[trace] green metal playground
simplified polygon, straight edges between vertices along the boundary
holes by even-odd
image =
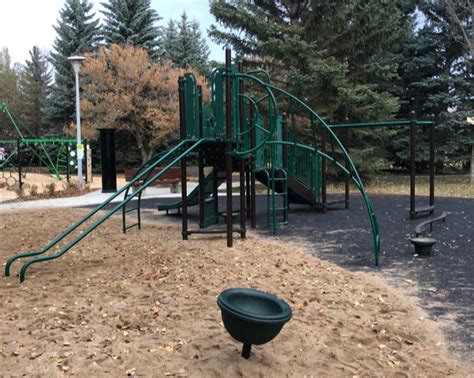
[[[275,234],[278,225],[288,224],[289,203],[306,204],[325,213],[331,204],[326,194],[326,172],[328,164],[332,164],[346,176],[345,200],[339,201],[349,206],[349,180],[353,182],[361,194],[371,226],[374,264],[378,266],[381,240],[376,215],[358,171],[347,150],[334,131],[338,128],[396,126],[411,126],[412,136],[416,126],[433,125],[431,121],[406,121],[366,124],[329,125],[317,112],[296,96],[272,84],[268,72],[261,70],[243,71],[241,64],[232,64],[230,50],[226,50],[226,66],[214,70],[210,83],[212,92],[210,104],[203,105],[202,90],[191,73],[179,78],[180,141],[172,148],[153,157],[139,168],[130,182],[39,250],[13,255],[5,265],[5,275],[9,277],[11,264],[17,260],[27,258],[20,270],[20,282],[24,281],[28,268],[32,265],[58,258],[67,252],[115,213],[121,212],[124,232],[133,227],[141,228],[141,203],[143,191],[174,166],[181,166],[181,200],[170,204],[158,204],[158,210],[181,210],[183,240],[195,234],[226,234],[227,247],[232,247],[234,233],[245,239],[248,219],[253,228],[256,223],[256,180],[267,187],[267,225]],[[5,105],[2,109],[7,112],[20,137],[19,142],[34,151],[33,155],[42,159],[54,175],[60,176],[61,162],[67,161],[68,149],[73,141],[56,139],[46,140],[26,138]],[[432,214],[434,210],[434,179],[430,180],[430,206],[419,209],[415,208],[414,158],[412,161],[410,215],[424,212]],[[199,167],[199,186],[188,194],[187,187],[187,164],[194,159]],[[80,227],[119,196],[123,196],[123,200],[104,213],[98,221],[79,232]],[[239,175],[239,205],[235,209],[232,202],[232,184],[234,171]],[[189,227],[188,206],[199,206],[199,225]],[[224,211],[218,207],[218,185],[226,183],[226,205]],[[72,237],[74,233],[78,236],[54,253],[47,254],[67,237]],[[55,162],[46,146],[57,145]],[[4,165],[15,155],[12,151]],[[225,226],[219,224],[223,217]]]
[[[430,162],[434,162],[433,121],[415,120],[332,125],[299,98],[273,84],[267,71],[260,70],[245,71],[241,64],[233,64],[230,50],[226,50],[226,66],[214,70],[210,81],[211,95],[208,102],[194,76],[188,73],[179,78],[179,141],[169,150],[157,154],[135,170],[129,181],[96,207],[3,211],[5,223],[0,225],[1,257],[6,259],[1,292],[6,292],[0,330],[0,356],[9,355],[8,365],[0,367],[7,373],[18,371],[11,360],[23,365],[25,373],[50,373],[143,374],[155,374],[161,367],[165,376],[258,375],[263,371],[273,376],[285,371],[299,376],[314,370],[323,377],[331,373],[372,374],[375,370],[383,375],[429,372],[439,376],[461,374],[462,369],[446,356],[443,340],[429,328],[424,319],[403,296],[372,278],[351,271],[355,260],[369,266],[404,264],[401,282],[412,283],[413,262],[433,272],[429,259],[416,259],[406,250],[411,250],[406,236],[413,224],[401,221],[434,214],[434,169],[430,166],[428,206],[415,206],[415,129],[422,127],[430,133]],[[345,145],[346,129],[360,127],[399,127],[410,127],[410,196],[369,198],[360,175]],[[30,166],[40,162],[57,179],[68,173],[75,139],[39,139],[17,126],[19,122],[5,104],[3,109],[20,137],[5,142],[2,171],[21,176],[22,154],[32,160]],[[144,191],[172,171],[180,173],[180,195],[168,199],[147,197]],[[344,175],[344,190],[335,200],[329,199],[327,171],[330,165]],[[217,297],[224,326],[235,339],[244,343],[241,360],[237,352],[240,347],[215,325],[222,318],[215,303]],[[415,236],[424,235],[433,222],[445,220],[446,212],[417,226]],[[435,272],[450,282],[460,273],[439,269]],[[322,244],[329,245],[328,262],[318,254]],[[197,167],[197,185],[191,189],[189,173]],[[359,191],[350,207],[350,182]],[[458,211],[463,204],[453,199],[447,206]],[[293,235],[309,242],[311,246],[294,242]],[[171,215],[155,222],[159,210]],[[20,285],[7,278],[18,273]],[[339,265],[339,257],[345,253],[351,254]],[[237,306],[248,306],[245,314]],[[253,329],[248,333],[241,321]],[[27,251],[16,254],[13,247]],[[387,216],[394,207],[397,215]],[[347,208],[348,217],[339,216]],[[260,232],[249,232],[249,228],[258,228]]]

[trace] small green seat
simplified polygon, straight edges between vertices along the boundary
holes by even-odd
[[[410,240],[413,245],[414,245],[415,249],[415,253],[419,255],[429,255],[431,252],[433,245],[436,244],[436,240],[432,238],[426,237],[417,237],[415,238],[411,238]]]
[[[234,288],[223,291],[219,296],[217,301],[222,313],[222,319],[225,327],[232,337],[244,344],[242,351],[242,357],[249,359],[252,344],[260,345],[268,342],[277,336],[285,323],[291,319],[292,315],[292,310],[288,304],[274,295],[253,289],[241,288]]]

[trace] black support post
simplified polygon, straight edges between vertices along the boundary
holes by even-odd
[[[239,167],[240,191],[239,195],[240,203],[240,227],[241,231],[240,233],[242,240],[246,235],[246,225],[245,202],[245,161],[242,157],[240,158]],[[239,125],[241,149],[244,145],[244,105],[243,98],[239,95]],[[241,79],[239,79],[239,94],[243,94],[243,83]],[[238,72],[243,72],[243,66],[242,62],[239,62],[238,67]]]
[[[327,211],[327,198],[326,165],[326,159],[322,156],[321,163],[321,178],[322,180],[321,185],[322,207],[322,211],[325,212]],[[325,128],[321,125],[321,152],[326,153],[326,141],[327,137]]]
[[[348,175],[345,175],[345,209],[349,209],[350,186],[350,178],[352,178]],[[347,152],[348,155],[349,153],[349,129],[345,127],[344,132],[345,148]],[[345,159],[345,166],[348,171],[351,172],[350,166],[347,157]]]
[[[416,177],[415,173],[416,167],[415,161],[416,145],[416,127],[415,112],[413,109],[411,112],[410,137],[410,219],[413,219],[416,215],[416,204],[415,200],[416,190]]]
[[[251,228],[256,229],[256,185],[255,168],[256,170],[255,161],[255,154],[253,154],[251,160],[251,165],[250,163],[251,169],[250,177],[251,191],[251,207],[250,205],[251,211]],[[250,119],[249,127],[252,131],[250,133],[250,148],[254,148],[256,145],[256,131],[254,123],[254,109],[252,105],[253,104],[249,104],[249,121]]]
[[[288,140],[287,120],[287,116],[286,113],[282,113],[282,141],[285,142]],[[285,169],[286,172],[288,168],[288,155],[287,146],[284,142],[282,145],[282,163],[283,169]]]
[[[227,225],[227,247],[233,247],[233,237],[232,233],[233,223],[232,215],[233,211],[232,206],[232,172],[233,168],[232,166],[233,162],[232,153],[232,88],[231,65],[231,50],[226,48],[225,55],[225,64],[227,76],[226,77],[226,91],[225,95],[226,107],[226,154],[225,158],[226,172],[226,199],[227,207],[226,211],[227,217],[226,221]]]
[[[434,117],[432,117],[433,121],[433,123],[430,127],[430,138],[429,136],[430,142],[430,183],[429,204],[430,206],[434,206],[435,187],[434,183],[435,177],[435,153],[434,138],[435,126]],[[431,210],[431,213],[433,213],[433,210]]]
[[[66,154],[66,173],[67,183],[71,182],[70,181],[70,156],[69,143],[67,143],[65,144]]]
[[[117,191],[117,178],[116,169],[115,146],[115,129],[109,128],[105,128],[103,129],[99,129],[100,133],[101,155],[102,183],[102,193],[111,193]]]
[[[203,153],[201,149],[199,151],[198,163],[199,187],[199,226],[204,228],[205,218],[204,207],[205,195],[204,180],[205,182],[204,171],[204,164]],[[199,108],[199,137],[203,139],[204,133],[203,129],[202,96],[202,86],[198,85],[199,100],[198,104]]]
[[[188,240],[188,226],[187,191],[187,166],[186,157],[181,158],[181,189],[182,211],[182,236],[183,240]],[[180,76],[179,81],[179,107],[180,129],[180,137],[181,141],[186,139],[186,133],[185,110],[185,96],[184,89],[185,79]]]
[[[21,157],[22,159],[21,152],[21,140],[19,137],[17,140],[17,156],[18,166],[19,184],[19,189],[21,190],[23,186],[22,174],[22,170]]]

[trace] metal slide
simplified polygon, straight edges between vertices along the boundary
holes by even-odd
[[[130,202],[133,198],[137,196],[170,168],[176,164],[184,157],[193,152],[205,139],[199,139],[197,140],[184,140],[163,155],[158,155],[151,159],[150,163],[147,168],[117,192],[95,208],[85,216],[56,237],[46,245],[38,250],[17,254],[9,258],[5,266],[5,276],[9,276],[11,264],[16,260],[22,258],[30,258],[24,263],[19,272],[20,282],[24,281],[27,269],[30,265],[55,259],[60,257],[72,248],[114,214],[120,210]],[[129,196],[121,202],[117,204],[85,229],[78,230],[79,227],[84,224],[93,216],[112,202],[116,198],[126,191],[160,164],[164,165],[162,169],[155,175],[148,179]],[[77,235],[72,241],[64,245],[56,252],[50,255],[40,256],[45,254],[75,231]]]
[[[204,183],[204,188],[205,198],[209,197],[213,192],[213,177],[215,173],[213,169],[205,178]],[[195,206],[199,204],[199,185],[189,193],[187,197],[187,206]],[[158,211],[178,209],[178,211],[182,206],[181,200],[170,203],[164,203],[158,204]],[[225,175],[219,175],[219,171],[217,174],[217,186],[220,186],[225,180]]]

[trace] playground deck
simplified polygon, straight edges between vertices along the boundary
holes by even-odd
[[[232,376],[282,376],[289,375],[346,376],[379,374],[385,376],[409,375],[454,376],[465,375],[445,353],[446,348],[429,321],[403,296],[398,295],[378,280],[363,274],[355,274],[314,258],[301,248],[289,242],[276,242],[251,233],[246,240],[235,239],[234,249],[228,249],[221,237],[198,235],[187,241],[179,240],[180,227],[154,210],[149,215],[160,221],[122,235],[120,218],[114,217],[63,258],[42,266],[32,266],[28,280],[21,285],[15,277],[0,279],[0,294],[3,310],[0,314],[0,371],[7,375],[35,374],[53,376],[63,373],[99,376],[139,375],[150,376],[160,372],[164,375],[203,377]],[[240,344],[229,337],[221,324],[219,310],[215,302],[217,293],[232,286],[252,287],[271,292],[286,300],[293,308],[293,318],[273,342],[256,348],[249,361],[240,358]],[[74,210],[53,210],[36,210],[2,214],[0,258],[4,261],[14,251],[37,247],[85,212]]]

